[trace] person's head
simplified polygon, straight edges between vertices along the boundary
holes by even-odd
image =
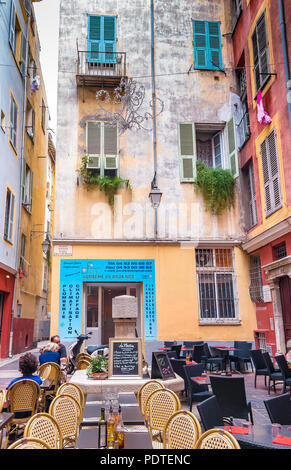
[[[55,352],[59,351],[59,345],[57,343],[52,342],[48,343],[45,347],[44,345],[43,352],[45,352],[50,351]]]
[[[20,372],[24,375],[30,375],[34,373],[37,369],[38,365],[38,361],[36,356],[30,353],[26,353],[26,354],[20,357],[19,360],[19,368]]]
[[[60,337],[57,335],[55,335],[51,337],[51,342],[55,343],[59,345],[60,343]]]

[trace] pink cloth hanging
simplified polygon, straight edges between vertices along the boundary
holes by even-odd
[[[268,114],[265,110],[263,105],[262,96],[261,90],[260,89],[257,95],[257,118],[259,123],[267,125],[271,123],[272,121],[271,117]]]

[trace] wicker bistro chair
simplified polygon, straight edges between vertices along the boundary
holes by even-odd
[[[18,440],[9,446],[8,449],[51,449],[49,445],[45,442],[40,439],[34,438],[23,438]]]
[[[63,440],[61,431],[59,425],[55,419],[50,415],[46,413],[38,413],[29,419],[25,427],[24,433],[24,437],[29,438],[35,438],[40,439],[45,442],[53,449],[63,449]]]
[[[61,370],[59,365],[56,363],[50,362],[42,364],[39,368],[39,374],[42,379],[48,379],[53,380],[53,382],[50,388],[50,389],[45,391],[44,394],[46,398],[52,399],[55,397],[58,387],[59,387]]]
[[[169,419],[164,429],[163,434],[163,445],[164,449],[194,449],[195,444],[200,437],[202,433],[200,424],[197,418],[193,414],[188,411],[182,411],[182,410],[174,413]]]
[[[77,364],[79,360],[84,359],[91,361],[92,360],[92,356],[90,354],[86,353],[78,353],[76,357],[76,362]]]
[[[153,391],[149,396],[145,405],[146,415],[145,413],[145,418],[148,424],[149,431],[151,440],[162,441],[162,433],[169,419],[173,413],[180,410],[181,406],[180,401],[177,395],[172,391],[168,389],[164,388],[162,389]]]
[[[91,362],[91,361],[87,359],[82,359],[83,358],[79,359],[79,360],[76,365],[77,369],[78,370],[82,370],[87,369]]]
[[[0,413],[2,412],[5,401],[6,394],[5,390],[0,390]]]
[[[38,401],[41,391],[37,382],[30,379],[24,379],[16,382],[9,387],[6,394],[7,406],[7,411],[14,413],[14,417],[8,422],[6,429],[6,436],[5,449],[7,446],[8,440],[11,433],[16,431],[29,420],[31,416],[37,412]]]
[[[223,449],[227,450],[236,449],[240,449],[240,445],[233,435],[226,431],[214,428],[205,432],[201,436],[198,440],[195,446],[195,449]]]
[[[82,417],[82,412],[81,407],[77,400],[71,396],[67,395],[57,395],[50,404],[49,413],[52,417],[53,416],[59,425],[63,439],[63,447],[74,447],[76,443],[78,437],[79,427]]]
[[[85,396],[82,390],[78,385],[71,383],[64,383],[58,388],[57,395],[68,395],[72,396],[78,401],[81,406],[82,410],[84,408],[85,404]]]
[[[145,416],[145,406],[147,399],[152,392],[156,390],[164,389],[165,388],[163,384],[157,380],[151,380],[147,382],[139,389],[139,390],[137,394],[137,399],[142,415]]]

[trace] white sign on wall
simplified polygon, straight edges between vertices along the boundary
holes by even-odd
[[[53,251],[54,256],[72,256],[73,253],[72,246],[68,245],[55,245]]]
[[[270,286],[266,285],[264,285],[263,288],[263,292],[264,302],[266,303],[268,302],[272,302],[271,291]]]

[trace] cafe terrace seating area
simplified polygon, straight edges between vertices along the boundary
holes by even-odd
[[[271,356],[268,352],[252,348],[252,343],[234,342],[232,346],[209,345],[205,342],[186,342],[179,344],[166,341],[160,350],[166,353],[175,374],[184,380],[184,388],[179,393],[167,388],[167,380],[151,377],[140,387],[137,393],[120,391],[115,387],[102,393],[84,393],[80,386],[68,380],[60,386],[60,368],[48,363],[38,371],[43,380],[42,386],[29,379],[19,380],[7,390],[0,390],[0,443],[2,449],[98,449],[98,425],[103,407],[108,415],[109,406],[121,409],[124,428],[124,449],[291,449],[291,402],[290,397],[291,371],[284,355]],[[84,352],[78,358],[78,370],[87,369],[92,358]]]

